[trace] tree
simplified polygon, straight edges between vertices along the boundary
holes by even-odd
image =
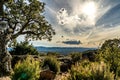
[[[55,33],[51,26],[52,25],[48,23],[43,14],[44,14],[44,6],[45,4],[39,0],[0,0],[0,68],[1,66],[0,72],[2,76],[3,74],[11,71],[11,65],[8,65],[11,59],[11,55],[7,51],[6,47],[8,43],[8,42],[12,42],[20,35],[25,35],[25,38],[28,39],[34,39],[38,40],[45,39],[51,40],[52,37]],[[2,67],[5,66],[7,67]]]
[[[36,48],[34,48],[32,44],[30,45],[28,41],[24,41],[24,42],[17,43],[13,48],[14,49],[10,50],[10,54],[13,55],[28,55],[26,54],[33,55],[38,55],[39,53]]]
[[[99,51],[100,55],[99,53],[99,57],[103,57],[101,58],[107,63],[109,63],[111,72],[114,72],[115,74],[115,78],[118,73],[118,69],[120,66],[120,39],[111,39],[113,40],[108,40],[104,42],[100,50]]]

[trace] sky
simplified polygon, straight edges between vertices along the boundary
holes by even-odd
[[[34,44],[32,45],[38,46],[57,47],[99,47],[105,40],[110,39],[116,38],[120,38],[120,0],[41,0],[46,4],[45,6],[45,10],[44,14],[47,20],[50,24],[52,24],[53,29],[55,29],[56,35],[54,36],[53,37],[51,42],[47,41],[48,40],[36,41],[32,41],[30,42]]]

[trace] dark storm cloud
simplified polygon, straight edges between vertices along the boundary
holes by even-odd
[[[81,41],[74,40],[70,40],[68,41],[64,41],[61,43],[72,45],[77,45],[82,44]]]

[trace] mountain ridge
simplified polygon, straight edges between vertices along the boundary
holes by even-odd
[[[57,52],[63,54],[68,54],[74,52],[83,52],[89,50],[94,50],[98,48],[92,48],[78,47],[48,47],[40,46],[36,46],[38,47],[34,47],[40,52],[45,52],[43,53],[52,52]]]

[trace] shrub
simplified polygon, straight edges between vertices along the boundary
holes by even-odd
[[[70,70],[72,65],[71,63],[61,63],[60,67],[60,71],[63,72],[68,72],[69,68]]]
[[[118,67],[116,73],[117,71],[116,75],[116,80],[119,80],[117,78],[119,78],[120,80],[120,66]]]
[[[86,50],[88,51],[84,51],[82,54],[82,59],[89,59],[89,61],[94,62],[95,62],[97,51],[98,50]]]
[[[27,54],[32,55],[38,55],[40,53],[31,45],[29,45],[29,43],[25,41],[26,42],[21,42],[16,44],[10,52],[12,55],[23,55]]]
[[[12,58],[11,62],[12,68],[14,68],[16,64],[20,61],[21,61],[25,60],[27,56],[20,56],[16,55],[18,56],[12,56]]]
[[[70,71],[69,70],[70,74],[69,80],[99,80],[97,79],[102,80],[114,80],[114,74],[110,72],[110,70],[108,66],[104,63],[89,63],[88,65],[88,61],[86,65],[86,63],[84,64],[79,64],[79,63],[72,67]]]
[[[59,56],[60,54],[56,52],[47,52],[47,55],[50,56]]]
[[[14,72],[12,76],[12,80],[38,80],[38,79],[40,75],[40,66],[39,62],[34,60],[33,58],[27,57],[23,62],[19,62],[15,65]]]
[[[48,66],[50,70],[56,73],[60,71],[60,67],[59,63],[55,57],[46,57],[44,61],[43,66],[44,67]]]
[[[76,53],[71,53],[70,55],[72,59],[73,62],[76,62],[81,60],[82,58],[82,53],[74,52]]]

